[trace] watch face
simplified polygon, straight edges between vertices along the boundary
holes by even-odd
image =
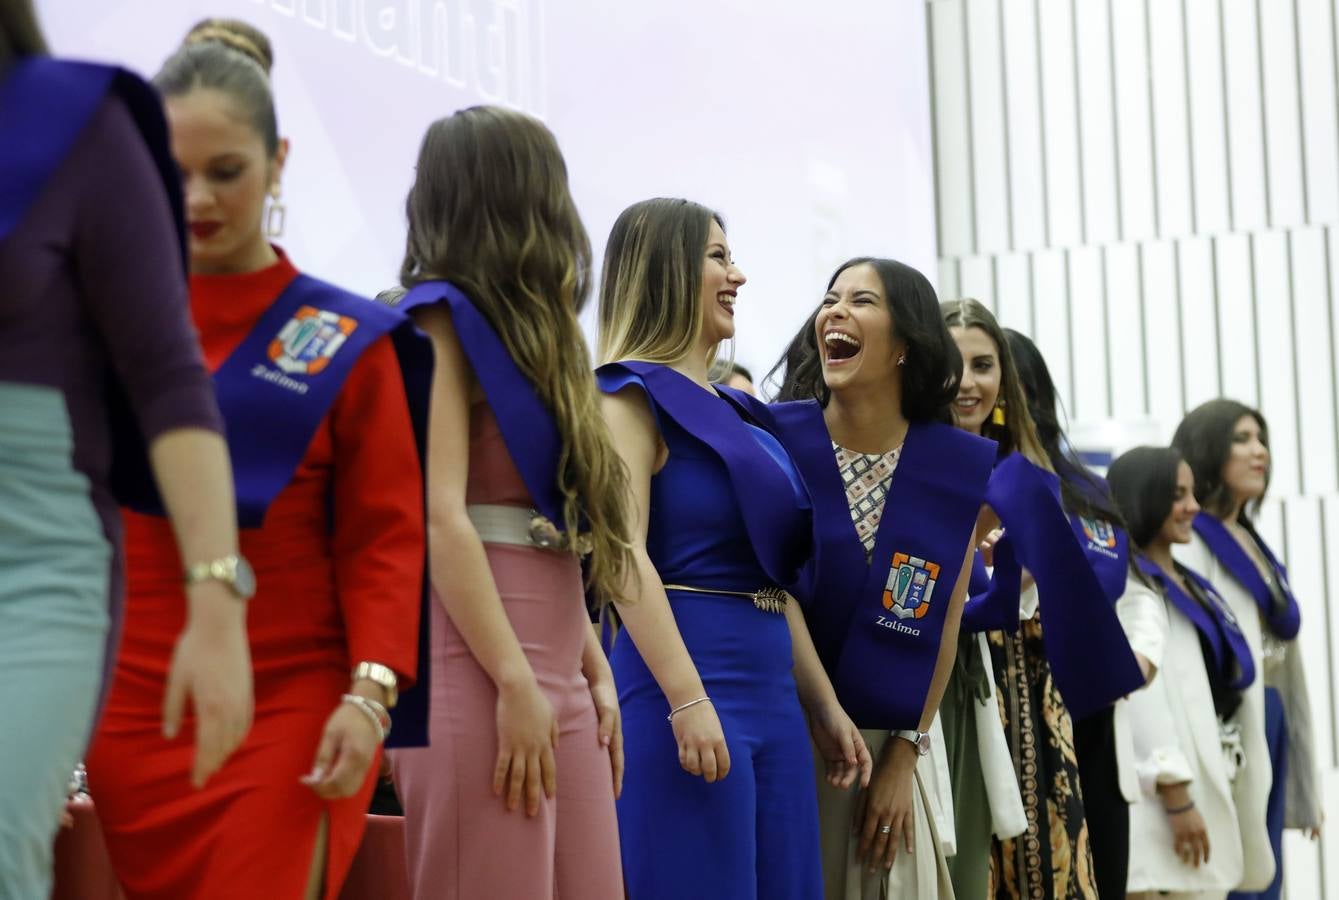
[[[256,582],[254,572],[248,561],[244,557],[238,556],[233,583],[233,589],[240,599],[247,600],[254,595],[256,588]]]
[[[931,749],[931,739],[929,733],[921,733],[916,743],[919,755],[923,756],[928,755]]]

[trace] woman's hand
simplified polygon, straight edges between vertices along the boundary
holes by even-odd
[[[994,547],[1004,535],[1004,530],[1001,526],[990,530],[985,537],[978,544],[977,548],[981,553],[983,563],[987,566],[993,566],[993,557]]]
[[[598,739],[601,746],[609,751],[615,798],[621,796],[624,768],[623,738],[620,709],[617,697],[617,692],[611,672],[606,664],[601,671],[587,676],[590,692],[598,717]]]
[[[188,699],[194,714],[196,749],[190,782],[199,789],[244,739],[251,724],[253,712],[252,672],[245,621],[246,607],[222,583],[210,581],[189,588],[189,612],[186,625],[178,637],[168,674],[162,709],[164,738],[174,739],[179,731]]]
[[[363,784],[380,748],[380,736],[366,712],[349,702],[341,702],[328,717],[311,772],[299,779],[323,799],[341,799],[355,795]]]
[[[524,796],[526,815],[533,817],[539,813],[541,793],[551,799],[556,795],[556,762],[554,753],[558,745],[559,731],[557,719],[551,704],[532,675],[513,686],[500,686],[496,710],[498,749],[493,776],[493,794],[505,797],[505,806],[510,811],[517,810]]]
[[[890,737],[885,743],[867,789],[863,790],[858,799],[852,828],[860,837],[857,858],[868,863],[871,873],[881,866],[886,870],[892,867],[900,845],[909,853],[914,853],[915,839],[914,804],[914,771],[919,757],[915,745],[902,738]]]
[[[1189,793],[1188,783],[1169,785],[1160,785],[1158,791],[1164,806],[1168,810],[1168,819],[1172,832],[1173,849],[1180,860],[1193,868],[1209,862],[1210,848],[1206,825],[1203,818],[1194,805]],[[1184,810],[1173,814],[1171,809]]]
[[[722,726],[711,702],[691,706],[673,715],[671,726],[678,745],[680,765],[691,774],[703,777],[706,782],[711,783],[725,778],[730,768],[730,758]]]
[[[809,721],[811,736],[826,765],[826,776],[828,784],[837,789],[848,789],[859,777],[859,784],[863,788],[869,785],[873,764],[871,756],[859,729],[834,699],[809,713]]]

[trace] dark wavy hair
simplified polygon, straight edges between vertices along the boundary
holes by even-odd
[[[1183,457],[1175,448],[1140,446],[1126,452],[1114,460],[1108,471],[1107,478],[1116,507],[1123,517],[1132,543],[1136,548],[1146,547],[1157,535],[1170,514],[1174,503],[1178,469]]]
[[[906,343],[905,364],[899,368],[902,380],[902,413],[911,422],[934,421],[952,424],[951,405],[957,393],[962,369],[962,360],[956,344],[940,316],[938,299],[933,287],[923,274],[908,265],[890,259],[870,257],[856,257],[840,265],[828,281],[827,290],[831,289],[842,272],[859,265],[869,265],[879,277],[890,313],[893,339]],[[773,381],[784,368],[778,400],[816,399],[825,407],[831,396],[823,378],[821,357],[814,325],[819,311],[815,310],[792,341],[786,353],[767,376]]]
[[[1185,416],[1175,432],[1172,443],[1190,466],[1194,475],[1196,497],[1202,508],[1213,515],[1221,517],[1231,511],[1232,501],[1229,490],[1222,478],[1222,471],[1230,455],[1237,423],[1242,417],[1250,416],[1258,423],[1263,444],[1269,448],[1269,433],[1266,421],[1260,411],[1234,400],[1222,398],[1203,403]],[[1242,509],[1238,520],[1243,524],[1250,525],[1262,502],[1263,496],[1250,501]],[[1272,465],[1266,471],[1266,490],[1272,470]]]
[[[1118,527],[1123,527],[1122,517],[1106,485],[1085,466],[1069,445],[1060,423],[1060,406],[1055,385],[1043,356],[1033,341],[1016,330],[1005,328],[1004,332],[1036,431],[1037,437],[1061,483],[1063,506],[1072,513],[1104,519]]]

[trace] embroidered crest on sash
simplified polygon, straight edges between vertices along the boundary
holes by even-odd
[[[358,325],[356,319],[303,304],[269,344],[267,357],[280,369],[290,374],[315,375],[324,370]]]
[[[1093,517],[1079,516],[1078,519],[1090,549],[1106,556],[1116,557],[1118,540],[1115,527],[1109,522],[1103,519]]]
[[[900,619],[912,618],[920,619],[929,612],[932,594],[940,572],[940,565],[899,552],[894,554],[883,594],[883,606]]]

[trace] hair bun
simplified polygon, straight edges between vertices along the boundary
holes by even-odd
[[[274,58],[271,42],[263,32],[246,22],[229,18],[207,18],[199,22],[190,29],[183,40],[183,46],[208,43],[216,43],[240,53],[255,62],[269,75],[273,66]]]

